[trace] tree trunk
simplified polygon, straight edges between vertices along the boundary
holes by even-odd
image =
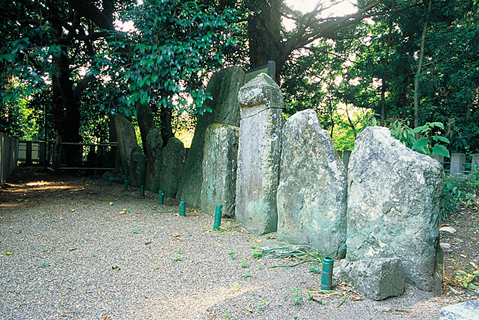
[[[146,144],[148,133],[149,133],[151,129],[155,128],[154,117],[154,115],[149,105],[141,105],[139,104],[136,109],[137,109],[137,117],[140,130],[140,133],[144,148],[145,149],[147,144]],[[150,150],[144,150],[144,151],[146,155],[149,151]]]
[[[418,127],[419,123],[419,79],[422,69],[424,56],[425,44],[425,40],[428,24],[427,19],[424,23],[424,26],[422,32],[420,50],[418,62],[418,66],[414,82],[415,86],[414,91],[414,128]],[[430,13],[432,5],[432,0],[429,0],[428,10],[428,14]]]
[[[282,0],[271,0],[267,1],[263,0],[249,0],[248,4],[251,11],[253,13],[248,22],[249,54],[251,67],[254,68],[265,65],[267,64],[269,60],[277,61],[280,50],[278,46],[280,38],[281,22],[281,14],[280,9],[282,4]]]
[[[386,103],[385,99],[387,86],[387,80],[388,80],[385,75],[382,80],[381,95],[381,112],[380,125],[383,126],[385,125],[386,109]],[[392,19],[391,17],[388,28],[387,46],[386,47],[385,57],[383,63],[383,67],[386,69],[388,65],[389,54],[391,45],[392,31],[393,26]],[[394,8],[394,0],[393,0],[391,4],[391,12]]]
[[[163,108],[162,106],[160,113],[161,126],[160,130],[163,142],[163,144],[165,147],[170,138],[174,137],[172,126],[172,110],[169,108]]]
[[[62,142],[68,142],[81,143],[81,137],[79,133],[81,116],[80,111],[80,103],[73,90],[73,82],[71,79],[71,73],[69,67],[69,61],[66,50],[53,61],[56,66],[56,74],[52,76],[54,107],[54,112],[55,126],[58,132],[62,137]],[[81,160],[82,152],[81,146],[66,146],[61,150],[67,165],[78,165]]]

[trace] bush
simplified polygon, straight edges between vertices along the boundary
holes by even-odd
[[[444,179],[444,184],[443,195],[441,201],[441,221],[444,221],[448,219],[449,215],[453,214],[461,204],[467,207],[472,205],[479,204],[479,172],[477,168],[474,168],[473,172],[469,174],[452,176],[447,173]]]

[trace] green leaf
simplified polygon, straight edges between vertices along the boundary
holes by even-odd
[[[419,127],[414,128],[412,131],[413,134],[421,133],[424,128],[423,126],[419,126]]]
[[[440,122],[434,122],[429,125],[432,127],[436,127],[442,129],[444,129],[444,125]]]
[[[449,139],[446,138],[441,136],[434,136],[432,137],[434,141],[440,141],[448,144],[450,143]]]
[[[428,141],[426,138],[422,138],[418,140],[417,140],[413,145],[411,149],[413,150],[417,150],[423,148],[427,146],[429,142]]]
[[[432,147],[431,152],[432,150],[432,154],[437,154],[446,157],[450,157],[449,150],[448,152],[447,148],[442,145],[438,144],[436,144]]]

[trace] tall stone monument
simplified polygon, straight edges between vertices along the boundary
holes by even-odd
[[[138,146],[135,130],[133,124],[120,114],[115,114],[114,117],[115,125],[118,141],[118,148],[119,148],[122,165],[129,167],[129,162],[131,155],[132,149]]]
[[[238,96],[241,108],[241,122],[240,129],[236,191],[236,207],[235,211],[238,222],[244,226],[250,232],[257,235],[277,231],[277,218],[276,195],[279,179],[279,170],[281,151],[281,132],[283,124],[282,111],[284,103],[280,88],[267,74],[261,73],[241,88]]]
[[[194,137],[187,157],[178,192],[176,198],[184,201],[191,206],[199,208],[201,205],[201,189],[203,178],[203,172],[202,167],[204,147],[205,131],[210,124],[217,123],[239,126],[240,116],[240,110],[238,100],[238,94],[239,90],[244,83],[244,72],[240,67],[234,66],[222,70],[214,74],[208,84],[206,91],[212,95],[213,101],[207,101],[207,107],[211,108],[212,112],[198,116]]]
[[[221,124],[212,124],[206,129],[203,163],[203,180],[201,194],[201,211],[211,214],[215,213],[216,204],[222,204],[222,217],[234,217],[235,213],[236,184],[239,131],[238,127]]]
[[[439,242],[439,211],[443,174],[442,166],[433,158],[413,151],[394,138],[386,127],[367,127],[357,138],[354,150],[351,155],[348,173],[347,261],[342,262],[342,270],[347,270],[346,265],[353,263],[363,264],[371,259],[382,261],[386,258],[398,258],[402,263],[405,281],[424,291],[432,291],[439,294],[441,290],[443,271],[442,252]],[[351,278],[361,281],[355,273]],[[350,270],[358,269],[353,266]]]
[[[161,150],[161,165],[159,168],[159,179],[158,188],[163,191],[165,197],[169,197],[174,198],[178,190],[184,165],[185,148],[182,142],[178,139],[173,137],[169,139],[168,144]]]
[[[322,129],[316,112],[312,110],[305,110],[290,117],[284,126],[282,136],[282,151],[280,171],[280,181],[277,193],[278,227],[277,239],[295,244],[305,244],[313,246],[325,256],[334,253],[331,257],[344,257],[346,240],[347,184],[347,175],[346,168],[336,152],[331,138],[326,130]]]

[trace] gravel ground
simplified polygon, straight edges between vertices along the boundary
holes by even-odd
[[[308,290],[319,289],[320,275],[311,272],[305,264],[292,268],[270,268],[271,266],[286,265],[292,262],[276,259],[253,259],[253,247],[278,247],[273,235],[258,237],[241,230],[233,220],[223,220],[221,232],[212,232],[213,216],[187,208],[186,218],[179,216],[179,202],[167,198],[164,205],[158,205],[156,195],[148,192],[141,198],[138,190],[130,187],[126,192],[120,184],[110,186],[106,182],[87,177],[55,176],[32,172],[30,176],[17,174],[0,190],[0,319],[248,319],[438,319],[441,307],[454,302],[454,298],[443,296],[437,298],[408,286],[405,296],[378,302],[362,298],[336,277],[334,279],[336,294],[313,294],[314,300],[309,299]]]

